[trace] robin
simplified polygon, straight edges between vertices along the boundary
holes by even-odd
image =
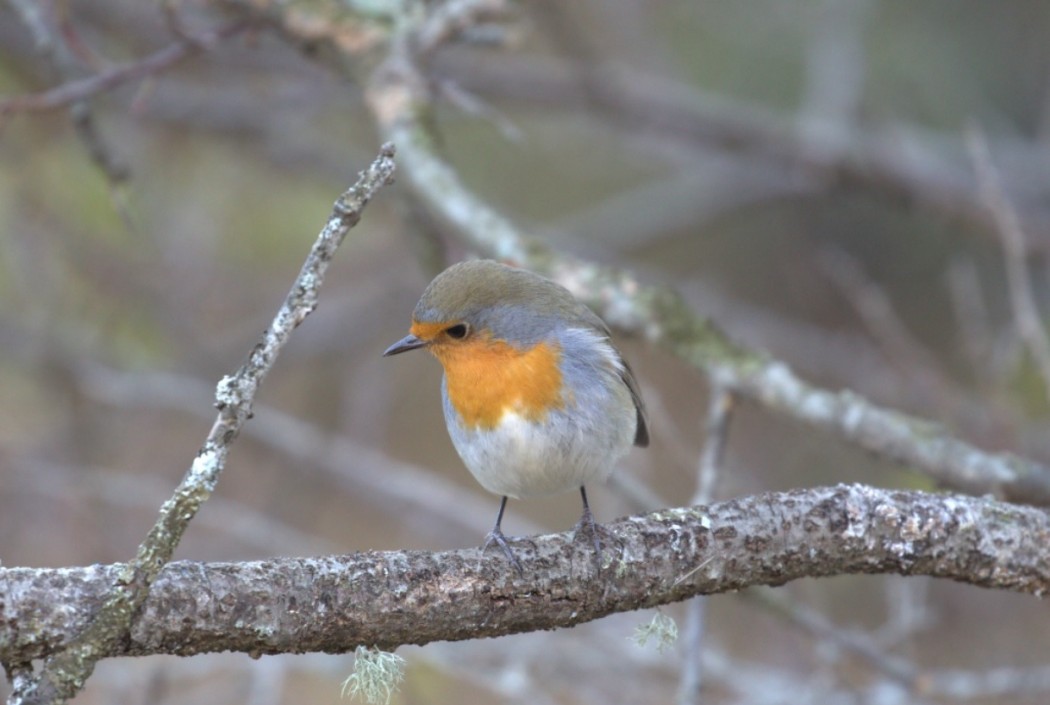
[[[442,397],[447,428],[458,454],[480,485],[502,498],[494,527],[485,540],[483,551],[494,541],[521,573],[521,567],[500,527],[508,498],[534,497],[579,488],[584,510],[575,532],[590,531],[600,562],[601,546],[584,485],[607,478],[616,462],[634,445],[645,447],[649,441],[646,412],[633,373],[611,342],[609,329],[598,316],[563,287],[536,274],[486,259],[455,264],[438,275],[427,287],[414,310],[409,334],[385,350],[384,357],[426,347],[443,365]]]

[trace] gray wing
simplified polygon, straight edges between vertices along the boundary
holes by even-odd
[[[629,391],[636,410],[637,421],[634,445],[640,447],[648,447],[650,439],[647,412],[634,374],[627,362],[616,348],[612,346],[622,366],[621,378],[627,387]],[[593,326],[611,340],[611,331],[605,322],[588,307],[580,302],[575,302],[584,310],[580,311],[581,316]]]
[[[634,445],[641,447],[648,447],[650,438],[648,428],[648,421],[646,409],[638,387],[637,382],[631,369],[625,360],[621,356],[620,358],[623,365],[623,370],[621,377],[628,388],[635,406],[637,417],[637,424]]]

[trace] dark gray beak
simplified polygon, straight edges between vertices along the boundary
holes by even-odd
[[[386,349],[383,353],[384,357],[393,355],[420,348],[426,345],[424,341],[413,335],[409,334]]]

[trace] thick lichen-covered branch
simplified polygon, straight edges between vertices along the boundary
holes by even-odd
[[[99,655],[188,654],[232,650],[255,654],[353,651],[359,644],[386,648],[573,626],[602,616],[755,585],[778,585],[800,578],[862,573],[926,575],[1041,596],[1050,588],[1050,566],[1042,556],[1050,539],[1050,518],[1044,511],[983,498],[885,490],[853,485],[763,494],[705,506],[667,510],[607,523],[616,544],[599,573],[591,545],[563,533],[522,540],[515,547],[525,567],[524,575],[510,569],[499,552],[482,553],[477,549],[442,552],[405,551],[215,564],[176,562],[166,567],[135,619],[127,639],[107,644]],[[0,569],[0,661],[15,662],[44,657],[63,647],[106,601],[112,581],[128,569],[123,565],[56,569]]]

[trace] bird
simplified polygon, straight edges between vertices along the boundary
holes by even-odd
[[[441,389],[446,426],[455,450],[482,488],[502,498],[494,527],[487,536],[481,552],[495,542],[520,574],[523,570],[500,527],[508,499],[532,498],[579,488],[583,509],[575,532],[590,531],[601,569],[601,543],[586,492],[586,485],[607,478],[615,465],[633,446],[645,447],[650,443],[647,414],[634,373],[610,340],[610,330],[603,320],[566,288],[536,273],[486,259],[460,262],[442,271],[426,288],[413,311],[409,334],[385,349],[383,357],[426,348],[443,366]]]

